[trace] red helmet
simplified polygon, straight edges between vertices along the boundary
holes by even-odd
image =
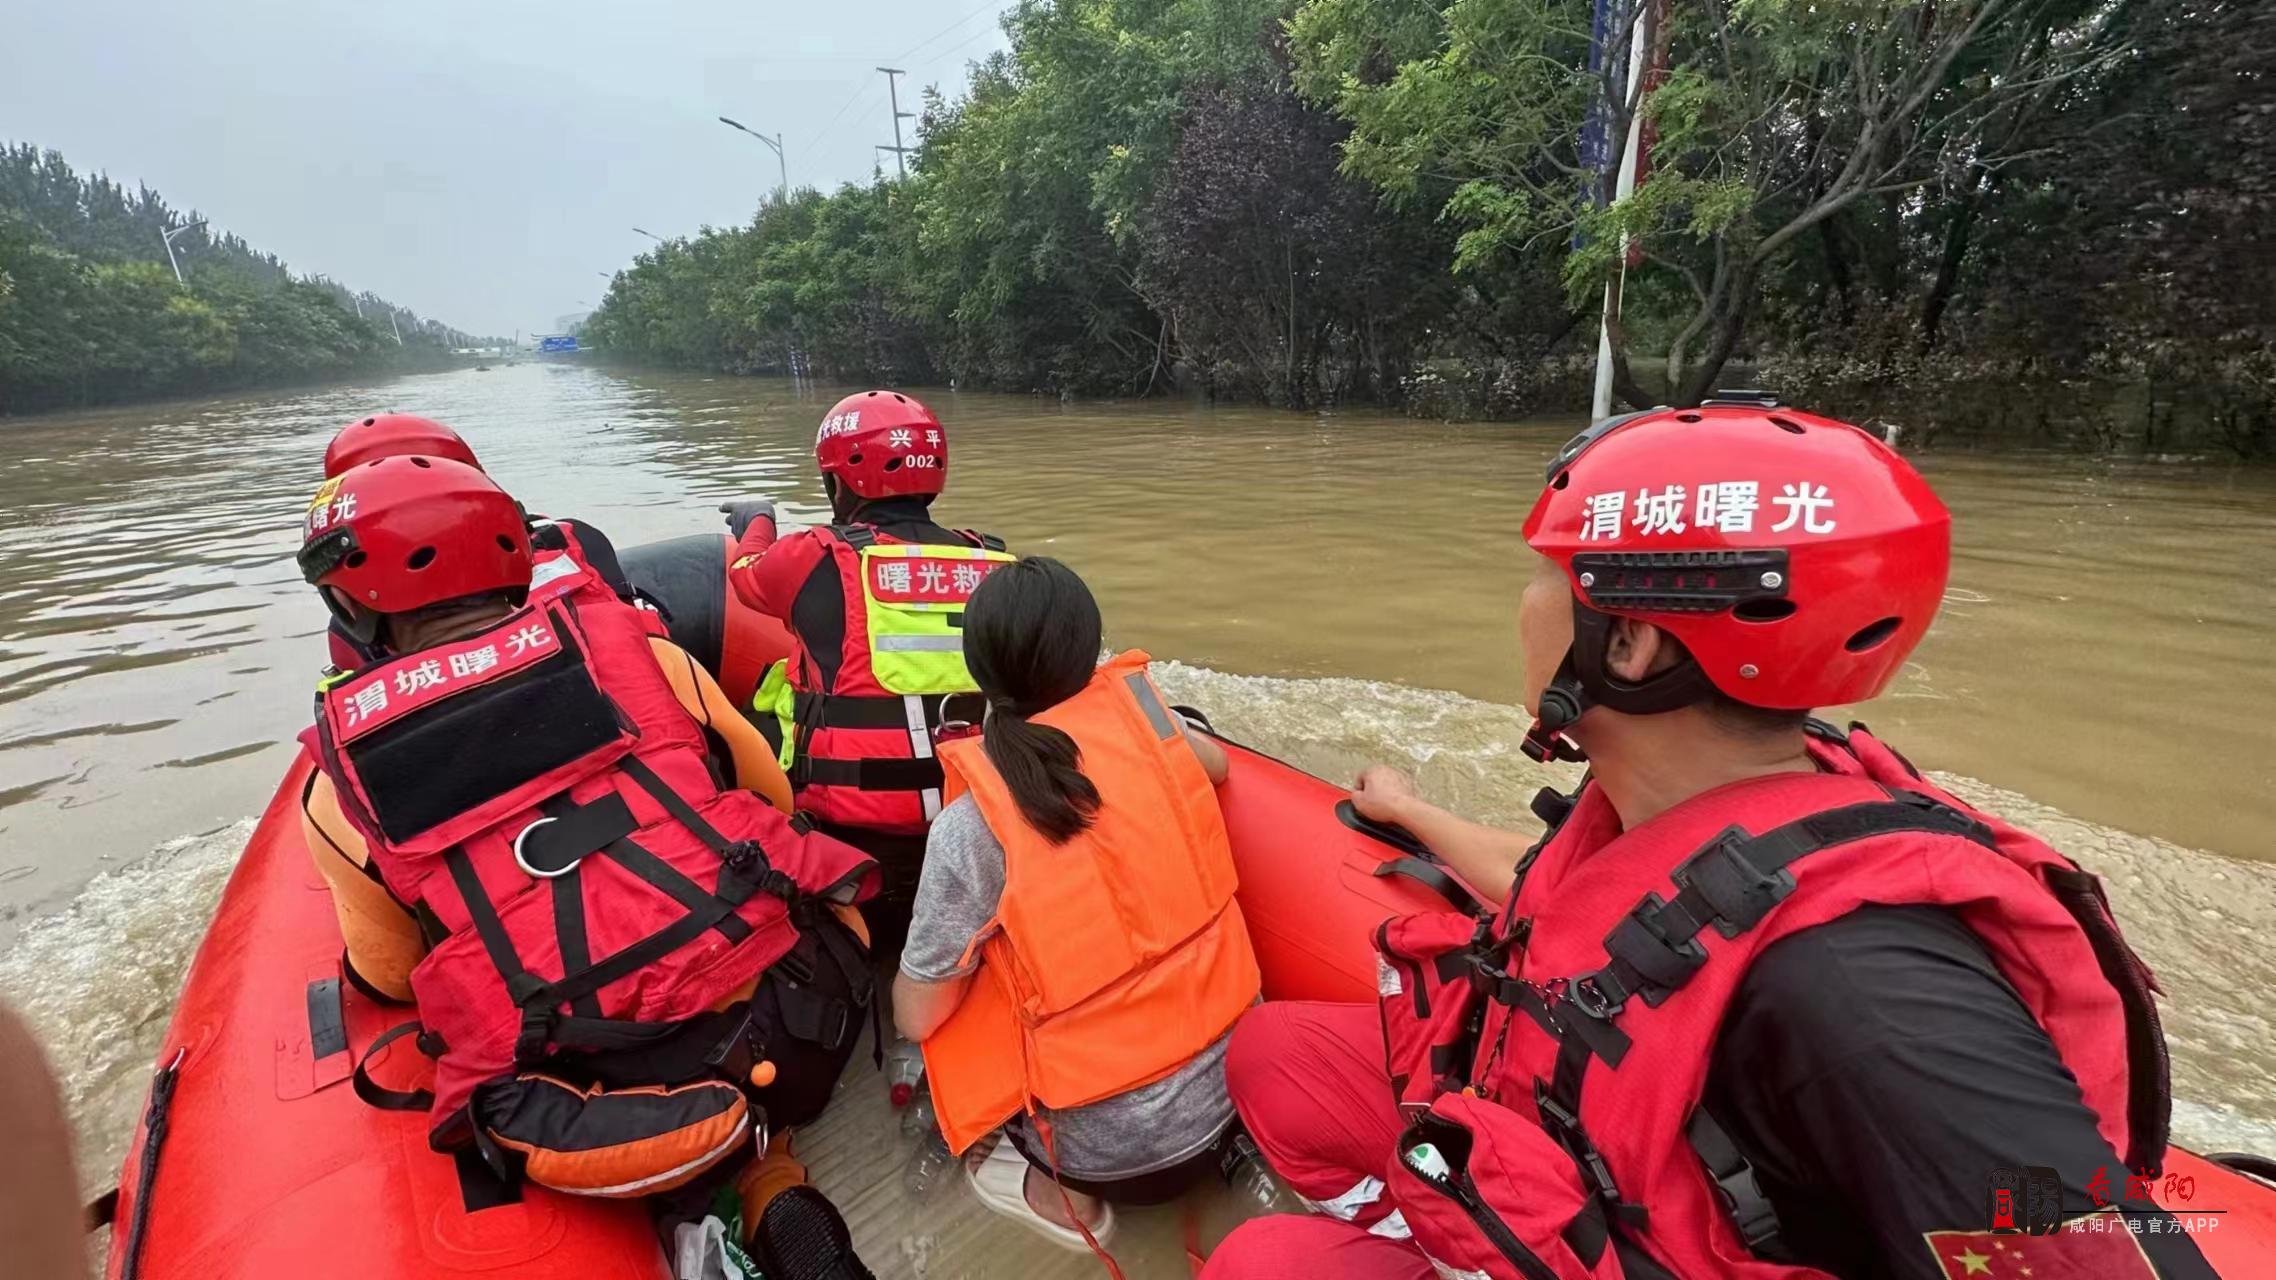
[[[1941,602],[1949,568],[1950,514],[1919,473],[1879,440],[1851,425],[1762,403],[1654,411],[1601,421],[1561,450],[1523,530],[1528,544],[1562,568],[1575,594],[1575,642],[1537,713],[1536,746],[1544,746],[1593,702],[1637,714],[1668,710],[1705,697],[1710,685],[1742,704],[1796,711],[1871,698],[1883,690],[1928,628]],[[1602,670],[1610,614],[1648,621],[1679,640],[1693,660],[1635,685],[1619,681]]]
[[[336,477],[352,467],[386,457],[416,455],[455,461],[480,470],[480,464],[463,438],[448,426],[421,416],[391,412],[361,419],[342,428],[328,445],[325,456],[324,473],[327,478]]]
[[[824,476],[834,476],[861,498],[872,500],[904,495],[937,495],[945,489],[948,458],[945,428],[927,408],[911,397],[885,390],[872,390],[839,400],[822,422],[815,441],[816,462]]]
[[[373,461],[322,483],[308,508],[298,563],[305,579],[318,587],[335,615],[360,642],[372,643],[381,617],[488,592],[526,592],[532,576],[532,551],[521,507],[482,471],[454,460],[398,455]]]

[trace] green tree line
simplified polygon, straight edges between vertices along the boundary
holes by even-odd
[[[293,382],[441,363],[460,334],[370,294],[357,295],[322,277],[297,277],[279,260],[175,210],[146,185],[131,191],[102,174],[79,176],[60,154],[21,144],[0,148],[0,413]],[[185,280],[177,283],[162,237],[179,229],[172,243]]]
[[[2276,255],[2265,229],[2276,206],[2276,6],[2245,0],[1025,0],[1003,17],[1010,48],[974,66],[960,95],[927,98],[909,177],[768,201],[746,227],[714,228],[658,246],[618,274],[587,339],[629,360],[738,372],[786,370],[1068,394],[1141,394],[1181,389],[1297,407],[1370,399],[1431,416],[1504,416],[1586,407],[1607,283],[1617,286],[1610,345],[1619,401],[1695,403],[1718,385],[1757,381],[1814,408],[1903,427],[1914,440],[1986,438],[2144,452],[2276,449]],[[1631,121],[1647,142],[1648,172],[1632,199],[1612,198]],[[1640,31],[1654,70],[1630,85],[1624,55]]]

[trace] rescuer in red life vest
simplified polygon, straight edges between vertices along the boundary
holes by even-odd
[[[1755,403],[1631,415],[1602,422],[1559,452],[1523,532],[1540,559],[1519,608],[1530,753],[1590,761],[1581,790],[1535,802],[1552,831],[1537,842],[1439,810],[1391,769],[1367,769],[1352,800],[1363,816],[1404,826],[1435,849],[1486,909],[1391,919],[1380,928],[1381,1005],[1265,1004],[1242,1018],[1228,1054],[1228,1087],[1250,1132],[1279,1173],[1320,1212],[1245,1223],[1209,1261],[1208,1280],[1461,1277],[1465,1280],[1803,1280],[1807,1277],[2211,1277],[2177,1223],[2129,1192],[2127,1175],[2164,1159],[2167,1070],[2147,974],[2120,937],[2094,880],[2034,837],[1958,801],[1868,734],[1809,721],[1810,708],[1868,700],[1888,686],[1936,615],[1949,569],[1949,516],[1926,482],[1879,441],[1848,425]],[[2137,1229],[1995,1236],[1993,1189],[2019,1170],[2049,1170],[2030,1216],[2043,1228],[2107,1202]]]
[[[351,468],[394,456],[422,456],[459,462],[479,470],[483,467],[463,437],[446,424],[415,414],[389,412],[363,417],[340,429],[325,449],[324,478],[334,480]],[[528,520],[534,557],[533,588],[541,592],[570,577],[575,568],[589,570],[582,581],[628,600],[633,596],[611,542],[599,530],[585,522],[532,517]],[[335,618],[328,631],[331,660],[336,668],[349,671],[370,659]]]
[[[771,505],[740,504],[729,521],[739,540],[729,579],[742,604],[782,621],[796,641],[795,651],[763,683],[754,705],[762,728],[780,741],[800,809],[826,831],[871,852],[882,864],[885,888],[867,911],[880,952],[897,954],[913,902],[926,831],[940,810],[943,775],[931,742],[945,696],[976,691],[962,654],[961,614],[972,592],[993,568],[1012,559],[995,538],[938,525],[929,508],[947,484],[947,430],[927,408],[909,396],[877,389],[841,399],[819,424],[814,452],[835,522],[778,537]]]
[[[658,618],[585,581],[534,592],[529,535],[520,506],[479,470],[449,459],[392,455],[328,480],[310,505],[298,566],[372,662],[323,681],[307,742],[321,766],[302,801],[310,850],[339,907],[350,975],[371,998],[415,1000],[414,1018],[369,1047],[356,1089],[369,1103],[426,1112],[436,1150],[475,1150],[495,1173],[593,1197],[691,1195],[740,1169],[768,1133],[819,1114],[859,1035],[874,979],[851,904],[875,884],[872,860],[805,827],[737,781],[786,794],[769,753],[694,662],[662,636]],[[431,1088],[404,1084],[415,1032],[418,1052],[435,1060]]]

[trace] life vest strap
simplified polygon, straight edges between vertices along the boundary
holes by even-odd
[[[790,777],[794,787],[823,786],[849,787],[864,791],[922,791],[938,789],[944,785],[945,775],[937,758],[873,758],[854,760],[822,758],[802,754],[793,766]]]
[[[1686,1127],[1687,1139],[1701,1159],[1717,1189],[1719,1199],[1731,1217],[1749,1251],[1761,1256],[1778,1257],[1777,1246],[1781,1228],[1775,1208],[1762,1189],[1753,1167],[1719,1123],[1703,1107],[1694,1111]]]
[[[910,723],[907,699],[914,696],[922,703],[926,724],[933,726],[940,724],[943,699],[954,695],[938,694],[914,695],[855,695],[800,692],[794,695],[793,719],[801,727],[837,729],[908,730]]]
[[[1867,838],[1907,831],[1956,836],[1994,849],[1990,831],[1969,816],[1915,793],[1899,792],[1889,801],[1859,803],[1812,814],[1751,837],[1740,827],[1728,828],[1670,873],[1680,891],[1672,901],[1651,893],[1617,924],[1604,941],[1608,960],[1603,968],[1574,980],[1567,989],[1568,1000],[1589,1022],[1608,1023],[1632,997],[1655,1007],[1687,983],[1708,958],[1696,935],[1710,926],[1726,938],[1735,938],[1756,926],[1796,885],[1789,865],[1815,852]]]
[[[358,1098],[375,1109],[395,1111],[425,1111],[433,1104],[433,1095],[428,1089],[397,1090],[378,1085],[368,1074],[369,1063],[382,1048],[397,1040],[416,1033],[423,1035],[422,1025],[414,1020],[399,1024],[382,1033],[369,1044],[351,1076],[351,1087]]]

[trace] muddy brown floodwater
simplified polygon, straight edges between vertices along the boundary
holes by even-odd
[[[132,1124],[150,1054],[229,865],[305,723],[324,615],[289,561],[330,430],[376,407],[426,412],[461,427],[493,473],[536,510],[594,521],[621,546],[714,527],[722,499],[771,496],[797,521],[822,513],[807,448],[832,392],[767,380],[614,374],[580,364],[525,364],[367,385],[0,421],[0,948],[0,994],[30,1011],[68,1077],[91,1185],[107,1184]],[[2149,464],[2048,456],[1928,455],[1918,462],[1957,515],[1957,557],[1942,617],[1892,692],[1866,712],[1876,729],[1968,797],[2031,825],[2108,878],[2121,917],[2167,986],[2181,1137],[2194,1145],[2276,1147],[2276,948],[2276,680],[2268,655],[2276,630],[2276,472],[2211,464]],[[1577,423],[1443,425],[1358,413],[1303,415],[1169,403],[1082,404],[939,391],[928,396],[955,436],[948,518],[1071,562],[1100,590],[1113,643],[1152,651],[1170,688],[1239,736],[1333,777],[1373,758],[1409,764],[1439,799],[1518,826],[1541,773],[1516,752],[1514,599],[1528,567],[1518,530],[1546,459]]]

